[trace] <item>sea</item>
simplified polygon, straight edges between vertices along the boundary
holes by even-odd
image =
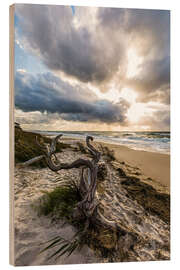
[[[163,131],[159,131],[133,132],[125,132],[103,131],[50,131],[33,131],[43,135],[50,136],[55,136],[61,133],[64,137],[81,139],[85,140],[86,136],[89,135],[94,137],[94,141],[99,142],[104,142],[110,144],[123,145],[136,150],[141,150],[166,154],[170,154],[170,132]]]

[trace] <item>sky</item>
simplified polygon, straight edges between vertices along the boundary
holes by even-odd
[[[15,4],[15,76],[15,120],[25,129],[31,130],[72,131],[138,131],[162,130],[168,131],[170,127],[170,12],[165,10],[126,9],[116,8],[64,6],[19,4]]]

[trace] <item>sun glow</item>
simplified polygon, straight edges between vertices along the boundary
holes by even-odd
[[[127,117],[130,123],[135,124],[133,123],[138,123],[140,119],[148,114],[148,115],[151,114],[152,110],[151,110],[148,108],[147,108],[146,104],[136,102],[137,97],[138,95],[135,91],[130,88],[124,87],[121,92],[121,97],[130,103],[130,107],[127,113]]]
[[[134,103],[129,109],[127,115],[128,118],[131,123],[138,123],[139,120],[144,117],[148,115],[148,116],[152,114],[152,110],[145,105],[147,104],[139,103]]]
[[[123,88],[120,94],[120,97],[124,99],[130,103],[131,105],[131,103],[135,103],[137,97],[137,93],[133,90],[130,88],[124,87],[126,88]]]
[[[142,62],[143,59],[136,53],[136,49],[132,47],[128,50],[127,56],[128,60],[127,73],[127,78],[131,78],[138,74],[140,70],[140,67],[139,67]]]

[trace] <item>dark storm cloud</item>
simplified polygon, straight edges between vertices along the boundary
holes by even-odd
[[[89,106],[90,111],[87,110],[82,113],[78,113],[74,114],[70,113],[66,114],[63,114],[62,117],[65,120],[69,120],[85,122],[89,121],[90,122],[96,122],[97,120],[106,123],[119,123],[123,124],[125,122],[127,109],[129,108],[129,103],[124,100],[121,99],[117,104],[113,104],[110,102],[106,100],[99,100]]]
[[[130,40],[131,44],[136,42],[140,38],[149,40],[144,49],[143,47],[141,52],[147,53],[151,50],[155,50],[159,51],[159,54],[163,52],[166,56],[169,55],[170,37],[170,12],[166,10],[161,10],[129,9],[107,8],[100,8],[98,16],[99,16],[100,24],[111,31],[118,31],[120,27],[124,33],[129,35]],[[141,49],[141,44],[139,41],[139,46]]]
[[[116,123],[121,123],[125,122],[127,109],[129,108],[129,104],[122,99],[117,103],[115,104],[105,100],[98,100],[96,96],[91,93],[88,89],[84,89],[79,87],[73,87],[69,84],[64,82],[58,78],[49,73],[47,74],[41,74],[34,76],[23,73],[17,72],[15,80],[15,104],[16,108],[20,109],[25,112],[30,112],[37,111],[51,113],[58,113],[62,119],[69,120],[87,122],[85,121],[93,122]]]
[[[25,5],[19,4],[15,6],[19,19],[19,24],[24,41],[24,46],[34,52],[51,71],[63,71],[67,76],[72,76],[83,82],[95,83],[103,91],[108,91],[107,83],[117,75],[117,88],[121,91],[121,87],[126,87],[128,84],[139,93],[139,100],[144,102],[152,100],[163,102],[168,102],[169,98],[170,76],[170,11],[161,10],[128,9],[110,8],[98,8],[96,15],[96,27],[92,30],[93,19],[90,12],[95,8],[77,7],[75,16],[73,16],[70,7],[41,5]],[[136,48],[139,56],[143,58],[141,66],[141,71],[135,78],[128,80],[126,76],[128,48],[132,46]],[[83,23],[76,27],[73,22],[73,18],[79,18],[83,21],[88,21],[88,23]]]
[[[69,7],[60,6],[22,5],[16,5],[16,11],[20,19],[20,25],[25,39],[25,43],[35,52],[40,55],[42,60],[51,70],[58,71],[62,71],[69,75],[73,76],[84,82],[101,82],[111,77],[116,70],[117,70],[123,56],[123,52],[121,54],[122,46],[120,43],[115,47],[112,43],[109,47],[109,35],[107,36],[103,33],[99,33],[97,28],[93,35],[89,29],[82,26],[77,28],[76,29],[72,21],[73,19],[72,12]]]
[[[154,53],[154,59],[163,59],[169,56],[170,52],[170,12],[163,10],[129,10],[128,20],[126,26],[126,31],[128,32],[130,31],[132,35],[132,43],[134,39],[138,44],[139,42],[138,39],[142,40],[142,47],[139,43],[139,48],[141,54],[145,56],[150,52]],[[138,37],[136,41],[136,36],[140,36]]]

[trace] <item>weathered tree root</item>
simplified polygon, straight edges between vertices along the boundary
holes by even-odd
[[[36,144],[42,149],[43,155],[38,156],[19,165],[19,167],[24,167],[42,159],[44,159],[49,169],[55,172],[58,172],[63,169],[67,170],[74,168],[81,168],[81,174],[79,184],[77,187],[80,193],[82,200],[77,204],[73,214],[74,219],[79,219],[81,216],[85,221],[84,229],[82,234],[86,232],[90,224],[94,224],[95,225],[113,229],[117,229],[115,221],[110,221],[105,218],[98,208],[99,203],[95,197],[95,195],[97,184],[98,163],[102,154],[96,150],[91,144],[90,141],[93,141],[93,137],[89,136],[86,137],[86,142],[87,148],[92,157],[92,160],[80,159],[75,160],[71,163],[60,163],[55,154],[56,150],[56,144],[58,140],[63,136],[60,134],[53,139],[52,140],[51,145],[47,145],[40,143],[36,136]]]
[[[80,182],[78,188],[80,193],[82,197],[82,201],[78,203],[77,208],[86,218],[89,218],[92,214],[96,206],[94,203],[95,192],[96,190],[97,179],[98,163],[100,159],[101,154],[90,144],[90,141],[93,141],[93,137],[87,135],[86,140],[87,148],[90,153],[92,157],[92,160],[78,159],[69,164],[70,163],[60,163],[57,158],[55,154],[56,150],[56,144],[58,140],[63,136],[60,134],[53,139],[50,145],[41,144],[36,137],[36,143],[43,153],[43,155],[38,156],[19,165],[19,167],[24,167],[32,164],[42,159],[45,159],[46,163],[50,170],[57,172],[63,169],[67,170],[74,168],[82,168]],[[53,158],[55,158],[55,163],[53,159]]]

